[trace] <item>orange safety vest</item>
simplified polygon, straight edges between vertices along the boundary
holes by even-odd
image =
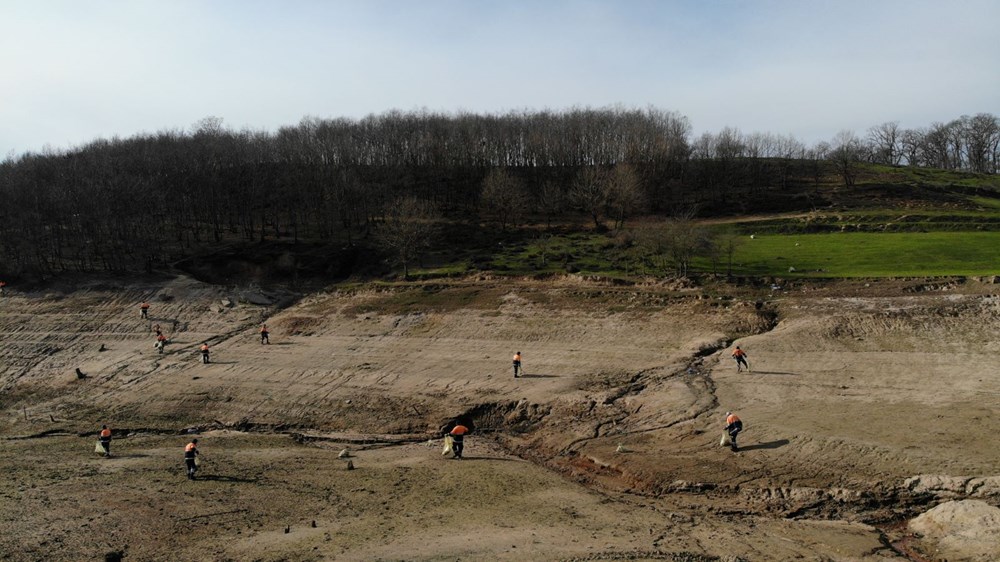
[[[462,425],[457,425],[451,430],[450,434],[460,436],[465,434],[468,432],[468,428]]]
[[[103,429],[100,433],[100,437],[103,438],[110,438],[112,434],[111,430],[109,429]]]
[[[736,422],[741,421],[739,417],[734,414],[730,414],[726,419],[726,425],[728,426]]]
[[[260,328],[260,332],[263,333],[267,333],[268,331],[267,327],[268,326],[264,325]]]
[[[205,353],[209,351],[209,347],[207,344],[201,346],[200,349],[203,353]]]
[[[141,304],[141,308],[144,309],[148,309],[150,305],[146,302],[144,302]]]
[[[746,354],[742,349],[738,348],[732,353],[733,357],[742,357],[746,355]]]
[[[167,338],[166,338],[162,333],[157,336],[157,341],[166,341]]]
[[[519,354],[515,354],[513,357],[513,361],[519,363],[521,362],[521,355]]]
[[[185,453],[191,452],[191,451],[195,450],[197,446],[193,442],[188,444],[187,444],[185,448]]]

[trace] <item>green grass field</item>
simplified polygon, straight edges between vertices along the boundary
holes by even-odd
[[[734,274],[794,277],[887,277],[973,275],[1000,274],[1000,232],[855,233],[843,233],[790,235],[765,235],[745,238],[734,261]],[[706,263],[703,259],[699,264],[704,271]]]
[[[934,232],[846,232],[811,234],[756,234],[753,240],[747,235],[739,237],[732,273],[741,276],[767,276],[820,278],[972,276],[1000,274],[1000,231],[938,231]],[[567,272],[621,278],[645,276],[668,276],[674,274],[673,265],[665,256],[654,256],[640,246],[623,247],[607,235],[594,233],[574,233],[570,235],[528,240],[498,248],[491,256],[490,261],[477,267],[464,260],[414,270],[414,278],[430,279],[470,273],[480,269],[504,275],[532,275]],[[692,273],[721,273],[725,271],[724,259],[717,260],[714,270],[708,257],[695,257]]]

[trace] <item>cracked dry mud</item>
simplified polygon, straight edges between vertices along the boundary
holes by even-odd
[[[77,282],[71,291],[9,292],[0,302],[0,430],[5,478],[0,484],[0,560],[293,560],[989,560],[973,546],[961,551],[910,531],[905,522],[948,500],[1000,501],[997,399],[1000,385],[992,364],[1000,348],[1000,299],[977,282],[928,286],[902,281],[804,286],[761,298],[712,298],[699,290],[655,284],[622,287],[574,278],[547,280],[463,280],[408,289],[364,289],[308,295],[285,309],[249,304],[231,291],[179,276],[156,283]],[[441,457],[441,428],[461,414],[475,425],[461,462]],[[717,446],[726,409],[738,412],[747,425],[738,454]],[[184,479],[180,451],[196,430],[206,461],[196,482]],[[93,455],[94,434],[103,422],[115,429],[112,459]],[[728,354],[735,340],[749,353],[753,373],[737,373]],[[162,356],[153,348],[152,323],[162,325],[170,340]],[[526,376],[513,379],[509,357],[521,350]],[[200,365],[197,348],[203,340],[212,344],[212,364]],[[261,345],[256,330],[263,319],[271,329],[271,345]],[[138,319],[138,302],[152,301],[150,322]],[[354,471],[337,456],[348,447]]]

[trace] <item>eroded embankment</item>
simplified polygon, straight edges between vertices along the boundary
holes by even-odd
[[[694,464],[720,464],[719,449],[703,445],[693,446],[691,442],[713,442],[720,409],[713,372],[732,340],[728,338],[703,346],[682,365],[647,369],[622,378],[614,385],[603,387],[582,402],[568,403],[557,400],[543,404],[512,400],[479,404],[455,417],[474,422],[480,434],[492,434],[514,454],[547,467],[585,485],[602,490],[658,498],[669,498],[672,503],[726,515],[855,521],[875,525],[890,525],[914,516],[943,499],[925,486],[874,480],[868,486],[848,485],[830,479],[826,485],[797,485],[795,481],[823,480],[808,468],[794,462],[780,466],[736,468],[741,473],[734,479],[730,467],[722,470],[698,470]],[[778,326],[778,315],[772,308],[756,306],[755,316],[744,324],[753,328],[739,336],[766,334]],[[673,404],[659,394],[684,394],[683,409],[657,411],[656,407]],[[746,447],[744,455],[763,448],[778,448],[789,444],[787,439]],[[686,458],[678,460],[661,452],[674,446],[685,451]],[[974,497],[955,485],[947,487],[953,498]],[[992,498],[992,485],[974,487]],[[648,444],[658,440],[664,448],[654,450]]]
[[[891,525],[946,499],[983,498],[996,502],[995,485],[985,476],[990,454],[961,455],[968,423],[990,423],[989,409],[973,401],[993,390],[986,372],[953,364],[967,354],[967,342],[955,334],[989,332],[996,324],[996,301],[953,298],[955,305],[918,307],[928,296],[894,302],[857,299],[797,300],[782,308],[782,320],[769,304],[697,297],[673,299],[668,307],[631,313],[590,312],[539,304],[504,287],[497,309],[383,314],[368,311],[348,312],[360,297],[325,296],[274,319],[271,346],[260,345],[255,334],[261,311],[242,307],[213,311],[215,293],[194,304],[164,303],[170,316],[190,318],[175,352],[155,357],[148,347],[149,326],[121,320],[122,311],[107,310],[106,326],[123,325],[122,334],[59,335],[60,349],[35,362],[31,376],[19,378],[13,389],[40,388],[39,395],[8,394],[10,435],[40,439],[91,430],[109,415],[117,436],[159,433],[177,435],[215,430],[281,434],[325,449],[373,450],[437,439],[456,417],[475,429],[468,444],[473,456],[481,439],[494,439],[508,451],[609,496],[650,505],[697,520],[718,515],[728,521],[755,518],[862,522]],[[745,410],[748,427],[738,455],[718,447],[721,416],[729,409]],[[727,349],[737,340],[752,352],[753,377],[734,374]],[[533,376],[513,381],[509,372],[509,352],[525,348]],[[210,337],[219,361],[201,367],[192,346]],[[960,481],[926,477],[906,485],[905,477],[923,474],[974,474]],[[18,337],[53,343],[45,324]],[[896,428],[899,418],[919,427],[919,440]],[[70,366],[79,363],[91,378],[72,380]],[[312,322],[309,333],[294,332],[302,318]],[[52,372],[68,378],[66,384],[48,384]],[[920,369],[903,369],[917,353]],[[92,349],[107,342],[110,351]]]

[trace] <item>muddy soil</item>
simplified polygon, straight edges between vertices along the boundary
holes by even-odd
[[[905,522],[948,500],[972,499],[1000,505],[1000,448],[987,445],[1000,430],[1000,382],[990,365],[1000,348],[1000,302],[994,285],[972,281],[879,281],[787,286],[774,291],[651,282],[630,287],[574,277],[541,281],[479,278],[405,287],[364,287],[306,295],[213,286],[181,276],[149,282],[77,282],[69,289],[9,292],[0,302],[0,464],[7,477],[0,482],[0,560],[618,560],[981,560],[911,531]],[[473,428],[464,460],[441,456],[441,432],[457,417]],[[746,424],[738,453],[718,446],[726,410],[737,412]],[[184,479],[182,448],[196,434],[206,459],[197,481]],[[92,451],[101,423],[114,428],[113,457],[104,459]],[[729,354],[736,343],[748,352],[752,371],[738,373]],[[524,376],[514,379],[509,360],[516,350],[524,355]],[[155,324],[170,338],[162,354],[153,348]],[[263,321],[270,328],[270,344],[261,344],[257,331]],[[207,341],[212,363],[202,365],[198,348]],[[151,301],[150,319],[138,318],[142,300]]]

